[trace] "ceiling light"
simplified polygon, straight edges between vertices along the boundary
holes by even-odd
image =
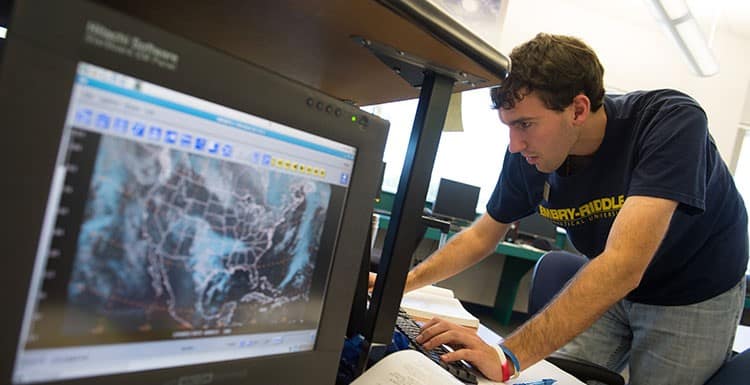
[[[6,37],[7,32],[7,28],[0,26],[0,38],[5,39]]]
[[[719,66],[696,20],[685,3],[685,0],[652,0],[653,9],[657,17],[665,26],[674,39],[695,72],[700,76],[708,77],[718,73]]]
[[[690,11],[685,1],[683,0],[660,0],[656,3],[660,3],[670,20],[674,20],[685,16],[690,13]]]

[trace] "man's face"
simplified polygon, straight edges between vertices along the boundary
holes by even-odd
[[[562,111],[549,110],[534,92],[528,94],[511,109],[499,109],[500,120],[509,127],[510,141],[509,150],[513,153],[521,153],[529,164],[534,165],[540,172],[551,173],[561,166],[577,141],[580,133],[578,127],[572,124],[574,117],[572,104]]]

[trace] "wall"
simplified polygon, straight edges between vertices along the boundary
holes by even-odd
[[[713,43],[714,51],[720,63],[720,73],[712,77],[704,78],[694,75],[672,40],[655,21],[644,1],[609,2],[595,6],[586,0],[561,0],[552,2],[539,0],[510,0],[499,47],[502,52],[509,53],[513,47],[531,38],[538,32],[547,32],[574,35],[583,39],[596,50],[605,68],[605,82],[608,87],[626,90],[664,88],[675,88],[690,94],[703,105],[709,118],[710,128],[722,155],[727,161],[731,158],[738,125],[745,109],[747,89],[750,82],[750,42],[731,32],[722,23],[718,26]]]

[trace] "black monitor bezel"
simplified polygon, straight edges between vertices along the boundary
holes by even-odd
[[[45,384],[163,384],[211,374],[212,383],[237,383],[248,380],[279,383],[302,381],[306,383],[332,383],[335,375],[356,280],[362,251],[366,241],[371,209],[387,133],[388,122],[284,77],[207,47],[199,45],[103,7],[83,1],[49,2],[32,0],[17,2],[0,74],[0,106],[6,127],[6,143],[14,143],[3,153],[4,195],[7,204],[6,218],[14,218],[3,233],[4,256],[0,275],[4,288],[0,293],[5,313],[0,319],[0,356],[5,357],[0,364],[0,382],[10,383],[22,320],[53,171],[78,63],[87,62],[242,111],[320,135],[357,148],[357,154],[338,234],[315,347],[313,351],[190,366],[51,382]],[[94,20],[121,31],[128,31],[180,54],[179,66],[173,72],[83,43],[86,20]],[[343,110],[342,116],[326,113],[308,105],[309,98]],[[350,116],[366,116],[368,125],[351,121]]]

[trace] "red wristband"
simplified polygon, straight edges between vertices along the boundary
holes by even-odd
[[[508,361],[503,361],[501,366],[502,372],[502,382],[506,382],[510,377],[510,370]]]
[[[499,360],[500,358],[502,377],[502,382],[506,381],[511,378],[510,367],[510,363],[507,359],[503,351],[500,346],[496,345],[492,345],[495,349],[498,355]]]

